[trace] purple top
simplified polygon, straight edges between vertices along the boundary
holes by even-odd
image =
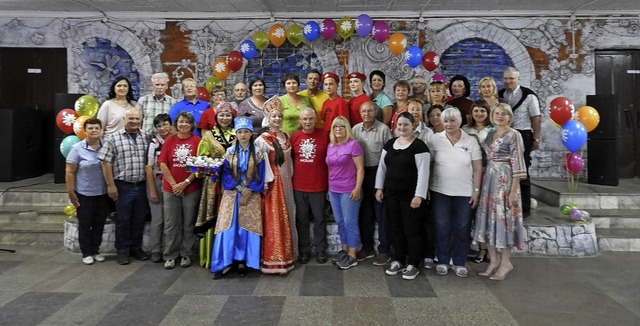
[[[326,161],[328,168],[328,176],[329,190],[338,193],[350,193],[355,187],[357,179],[357,175],[356,166],[353,160],[354,157],[363,156],[363,150],[356,139],[351,139],[346,142],[341,144],[329,144],[327,151]]]

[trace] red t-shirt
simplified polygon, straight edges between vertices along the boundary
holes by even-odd
[[[363,121],[360,112],[359,112],[361,104],[372,100],[364,93],[360,95],[352,98],[351,98],[348,104],[349,108],[350,115],[349,120],[352,127],[359,123]]]
[[[328,99],[324,102],[322,107],[321,118],[324,122],[323,129],[328,132],[330,131],[332,122],[335,118],[339,116],[343,116],[349,120],[350,120],[350,115],[348,103],[341,97],[339,96],[334,99]]]
[[[164,143],[160,154],[158,158],[158,164],[163,163],[167,164],[171,174],[177,183],[184,181],[191,173],[185,170],[187,156],[197,156],[197,148],[201,140],[200,136],[192,135],[186,139],[179,139],[176,133],[166,139]],[[201,187],[200,180],[195,178],[186,188],[184,192],[185,194],[193,192]],[[164,178],[163,185],[163,191],[172,192],[172,187],[168,182],[166,178]]]
[[[317,192],[326,191],[328,187],[328,177],[327,166],[325,161],[329,139],[327,132],[320,129],[315,129],[312,133],[306,134],[301,130],[294,132],[290,139],[292,147],[292,151],[294,171],[292,180],[294,190],[308,192]]]
[[[205,129],[212,130],[215,125],[216,125],[215,118],[215,110],[212,108],[207,108],[202,114],[199,121],[197,123],[197,127],[201,129]]]

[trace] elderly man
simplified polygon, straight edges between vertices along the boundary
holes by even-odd
[[[194,117],[196,124],[198,123],[203,112],[209,107],[210,104],[197,98],[198,93],[196,81],[190,77],[182,81],[182,90],[184,95],[184,99],[175,103],[169,112],[172,121],[176,121],[178,114],[183,111],[190,112]],[[194,133],[200,137],[200,132],[198,128]]]
[[[317,117],[321,117],[321,114],[324,102],[329,99],[329,95],[324,91],[318,88],[320,84],[321,80],[321,73],[317,70],[312,70],[307,73],[306,77],[305,82],[307,88],[299,92],[298,91],[298,95],[304,96],[308,98],[313,108],[316,112]],[[324,122],[319,118],[317,118],[316,128],[322,128]]]
[[[146,214],[148,210],[148,205],[146,193],[146,177],[145,172],[146,150],[150,140],[147,134],[140,129],[142,116],[139,108],[130,108],[124,114],[125,128],[112,134],[104,141],[103,146],[96,157],[101,161],[103,173],[107,186],[108,195],[115,201],[116,211],[116,237],[117,263],[121,265],[129,264],[129,255],[131,254],[140,260],[149,259],[141,247]]]
[[[236,110],[237,110],[239,104],[247,98],[247,87],[244,83],[240,82],[234,85],[233,90],[233,101],[229,101]]]
[[[151,78],[153,93],[141,97],[138,101],[137,107],[141,110],[143,118],[142,125],[142,129],[149,135],[154,134],[155,128],[153,121],[158,114],[164,113],[168,113],[172,107],[176,102],[174,98],[165,94],[168,88],[169,76],[163,72],[154,74],[153,74]]]
[[[390,129],[384,124],[376,119],[376,106],[373,101],[363,103],[360,107],[360,114],[363,122],[356,124],[353,128],[353,134],[363,148],[365,156],[365,172],[362,187],[363,194],[359,214],[359,223],[362,248],[355,257],[360,261],[374,257],[374,241],[375,223],[378,222],[378,236],[379,240],[378,253],[375,257],[373,264],[379,266],[385,265],[390,259],[390,239],[387,215],[383,212],[382,203],[375,200],[375,180],[378,166],[384,145],[391,138]]]
[[[511,106],[513,113],[513,128],[519,131],[522,136],[525,148],[524,155],[527,171],[527,179],[521,180],[520,185],[523,215],[526,218],[530,216],[531,192],[531,186],[528,172],[531,162],[531,151],[539,149],[541,143],[540,138],[541,122],[540,118],[541,114],[539,99],[534,91],[519,84],[520,74],[518,70],[512,67],[508,67],[503,72],[503,81],[505,88],[499,91],[499,97],[504,100]]]
[[[315,127],[317,118],[314,108],[304,108],[301,113],[299,119],[303,129],[292,133],[291,140],[294,172],[292,178],[296,211],[296,226],[298,237],[300,255],[298,261],[303,264],[309,263],[312,245],[310,237],[310,222],[313,222],[313,244],[316,254],[316,261],[321,264],[326,263],[328,258],[326,253],[327,243],[324,217],[326,197],[328,186],[328,169],[325,161],[329,140],[328,134],[323,130]]]

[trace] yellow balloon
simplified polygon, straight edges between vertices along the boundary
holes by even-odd
[[[253,41],[255,46],[258,50],[262,51],[265,49],[269,46],[269,35],[264,31],[260,30],[255,33],[253,37]]]
[[[354,20],[349,17],[342,17],[337,23],[338,30],[338,34],[344,39],[348,38],[354,33],[355,29],[355,25]]]
[[[94,97],[90,95],[84,95],[76,100],[74,108],[76,112],[77,112],[79,116],[85,116],[93,117],[97,113],[98,109],[98,103]]]
[[[216,76],[212,76],[208,78],[205,84],[205,86],[208,92],[212,92],[213,88],[217,87],[218,86],[222,86],[221,80],[216,77]]]
[[[76,208],[75,206],[70,204],[65,207],[63,211],[66,215],[70,217],[74,215],[76,212]]]

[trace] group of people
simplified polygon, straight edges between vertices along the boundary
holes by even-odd
[[[459,75],[450,80],[451,97],[443,82],[428,82],[421,77],[394,83],[394,100],[384,93],[386,75],[377,69],[369,74],[370,96],[365,91],[367,76],[357,71],[347,75],[352,96],[349,102],[337,94],[341,78],[332,72],[309,71],[305,80],[307,88],[301,92],[299,76],[285,73],[281,82],[287,94],[266,98],[264,80],[256,77],[248,82],[249,97],[242,99],[243,84],[234,86],[234,99],[227,103],[224,88],[213,89],[211,103],[198,99],[195,80],[187,79],[182,82],[184,100],[178,101],[166,95],[168,76],[162,72],[152,77],[154,93],[133,101],[129,81],[122,76],[114,81],[108,100],[101,107],[96,118],[85,121],[86,139],[73,147],[67,159],[67,188],[71,202],[78,207],[79,238],[84,264],[105,260],[98,252],[104,222],[111,200],[115,202],[117,263],[128,264],[130,255],[142,260],[149,259],[141,247],[145,214],[151,208],[150,239],[151,259],[169,269],[190,266],[197,234],[200,238],[200,264],[212,270],[215,280],[234,270],[244,277],[249,267],[270,274],[286,275],[297,263],[307,264],[313,255],[319,264],[327,263],[326,204],[330,204],[339,232],[341,249],[332,260],[340,269],[348,269],[371,257],[374,265],[385,266],[385,273],[415,280],[422,266],[444,276],[451,270],[459,277],[467,277],[466,261],[471,242],[481,244],[476,262],[490,261],[486,270],[479,275],[502,281],[513,268],[510,259],[511,248],[524,245],[523,217],[529,215],[528,167],[530,151],[539,148],[540,105],[534,91],[519,85],[519,71],[508,67],[503,73],[504,90],[499,91],[492,77],[481,78],[479,85],[481,100],[471,101],[469,79]],[[186,169],[187,157],[204,156],[223,160],[219,176],[203,176]],[[379,245],[373,245],[377,223]]]

